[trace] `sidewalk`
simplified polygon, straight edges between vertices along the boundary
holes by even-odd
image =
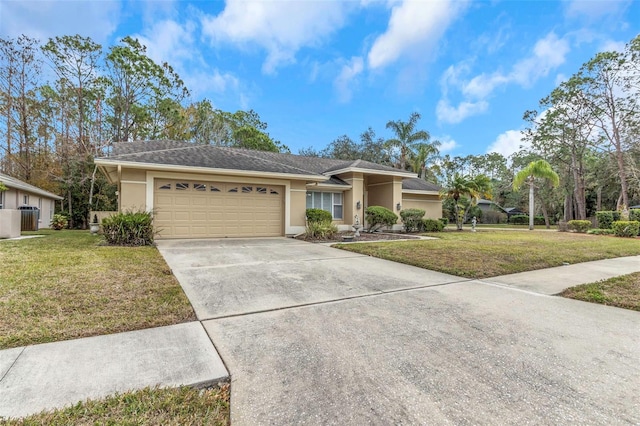
[[[205,386],[228,378],[229,374],[200,321],[170,326],[10,349],[0,351],[0,417],[20,417],[41,411],[70,405],[89,398],[100,398],[114,393],[151,386],[175,386],[182,385]],[[490,278],[481,281],[488,284],[549,295],[556,294],[568,287],[640,271],[640,255],[584,263]]]
[[[99,398],[118,392],[158,385],[163,387],[185,385],[206,386],[228,378],[226,369],[200,322],[191,322],[164,327],[36,345],[0,351],[0,417],[20,417],[42,411],[74,404],[81,400]]]

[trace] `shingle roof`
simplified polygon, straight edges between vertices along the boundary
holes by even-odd
[[[11,188],[18,189],[36,194],[57,200],[64,199],[62,197],[17,179],[4,174],[0,173],[0,180],[6,187]]]
[[[111,155],[103,160],[117,160],[129,162],[236,170],[240,170],[305,175],[331,176],[327,183],[339,185],[349,185],[331,174],[332,172],[351,168],[386,172],[399,174],[404,172],[391,167],[362,160],[344,160],[251,150],[210,145],[197,145],[187,142],[163,140],[161,141],[147,141],[123,142],[114,144]],[[438,186],[417,178],[404,178],[403,183],[403,189],[423,191],[440,191]]]
[[[407,190],[432,191],[440,191],[441,187],[435,184],[426,181],[420,178],[407,178],[403,180],[402,189]]]

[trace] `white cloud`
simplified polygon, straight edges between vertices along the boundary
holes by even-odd
[[[498,136],[494,142],[487,148],[487,153],[495,152],[501,154],[507,158],[516,152],[520,151],[521,147],[528,147],[529,143],[523,140],[521,132],[518,130],[508,130]]]
[[[447,99],[441,99],[438,103],[436,109],[436,113],[438,121],[441,122],[453,124],[458,123],[469,117],[483,113],[488,109],[488,103],[485,101],[472,102],[468,101],[463,101],[456,107],[452,106]]]
[[[182,25],[173,20],[168,19],[153,23],[151,27],[144,31],[142,35],[132,35],[147,47],[147,54],[150,58],[159,63],[166,61],[172,65],[188,59],[191,60],[195,57],[201,58],[198,50],[194,48],[194,32],[196,28],[195,22],[189,21]]]
[[[225,9],[217,16],[204,15],[201,22],[203,35],[211,39],[213,43],[230,43],[240,46],[258,45],[267,51],[267,57],[263,65],[263,73],[273,73],[281,65],[295,62],[295,55],[302,47],[319,45],[324,39],[343,26],[348,11],[353,5],[348,2],[324,1],[257,1],[227,0]]]
[[[631,0],[592,0],[588,1],[584,0],[570,0],[565,3],[565,15],[568,17],[578,19],[586,19],[592,21],[608,16],[617,15],[623,12],[632,2]]]
[[[445,136],[433,137],[432,140],[436,140],[440,142],[441,144],[439,148],[440,153],[450,152],[452,151],[459,146],[457,142],[448,135],[443,135]]]
[[[364,66],[364,62],[362,57],[352,57],[350,61],[342,66],[341,72],[334,81],[334,86],[338,94],[339,101],[345,103],[351,100],[352,94],[353,93],[354,79],[363,72]]]
[[[598,50],[602,52],[606,51],[607,52],[615,51],[616,52],[624,52],[626,45],[625,47],[625,42],[621,41],[608,40],[603,43],[602,44]]]
[[[557,37],[552,31],[541,39],[537,41],[532,50],[531,55],[516,62],[508,73],[498,71],[478,75],[470,79],[465,79],[463,75],[468,74],[470,67],[469,62],[451,66],[445,70],[441,79],[442,97],[437,106],[436,113],[439,121],[447,123],[458,123],[471,116],[480,114],[486,111],[489,105],[487,99],[500,87],[510,84],[516,84],[522,87],[528,87],[564,63],[570,49],[568,41]],[[457,90],[463,95],[461,100],[457,107],[452,107],[449,98],[452,89]]]
[[[117,27],[120,19],[122,5],[121,1],[66,1],[62,0],[54,1],[24,0],[20,1],[2,1],[0,8],[0,36],[18,37],[23,33],[44,43],[52,37],[73,34],[79,34],[85,37],[91,37],[96,43],[106,43]]]
[[[375,40],[368,54],[368,63],[370,68],[374,69],[383,67],[406,55],[417,54],[423,56],[428,53],[425,48],[434,46],[449,26],[467,5],[467,1],[443,0],[422,1],[410,0],[405,0],[393,5],[387,30]]]

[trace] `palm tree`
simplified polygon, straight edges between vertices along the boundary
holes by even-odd
[[[472,199],[471,205],[473,205],[475,200],[480,197],[491,198],[491,182],[489,178],[484,175],[478,175],[473,177],[462,175],[456,173],[448,186],[444,187],[441,191],[441,196],[454,199],[454,205],[457,229],[462,231],[463,214],[460,214],[458,201],[462,197],[468,197]]]
[[[525,182],[529,184],[529,230],[534,230],[534,191],[536,178],[550,181],[553,187],[557,186],[559,183],[559,178],[556,172],[552,168],[550,164],[544,160],[532,161],[528,166],[521,170],[515,175],[513,185],[514,190],[516,190],[522,186]]]
[[[427,180],[427,164],[432,164],[439,159],[439,148],[442,143],[436,140],[429,143],[420,143],[416,145],[416,149],[411,158],[411,166],[413,171],[417,173],[419,178]],[[430,172],[430,176],[436,173]]]
[[[386,128],[392,130],[395,134],[395,138],[388,139],[385,143],[388,148],[396,148],[400,149],[399,166],[400,170],[406,170],[407,159],[408,159],[410,153],[420,141],[428,142],[430,136],[428,132],[423,130],[415,130],[417,122],[421,117],[420,113],[415,112],[410,115],[408,122],[400,120],[394,121],[390,121],[386,124]]]

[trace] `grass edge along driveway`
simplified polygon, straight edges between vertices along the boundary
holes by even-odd
[[[342,249],[463,277],[479,279],[558,266],[610,258],[640,255],[640,240],[583,234],[552,232],[502,231],[448,232],[432,234],[437,240],[406,241],[354,244],[339,244],[334,246]],[[560,296],[640,311],[640,272],[567,289]]]
[[[92,235],[87,231],[43,231],[35,233],[44,237],[0,242],[0,349],[170,325],[195,320],[193,309],[178,282],[155,247],[111,247],[102,245],[102,237]]]

